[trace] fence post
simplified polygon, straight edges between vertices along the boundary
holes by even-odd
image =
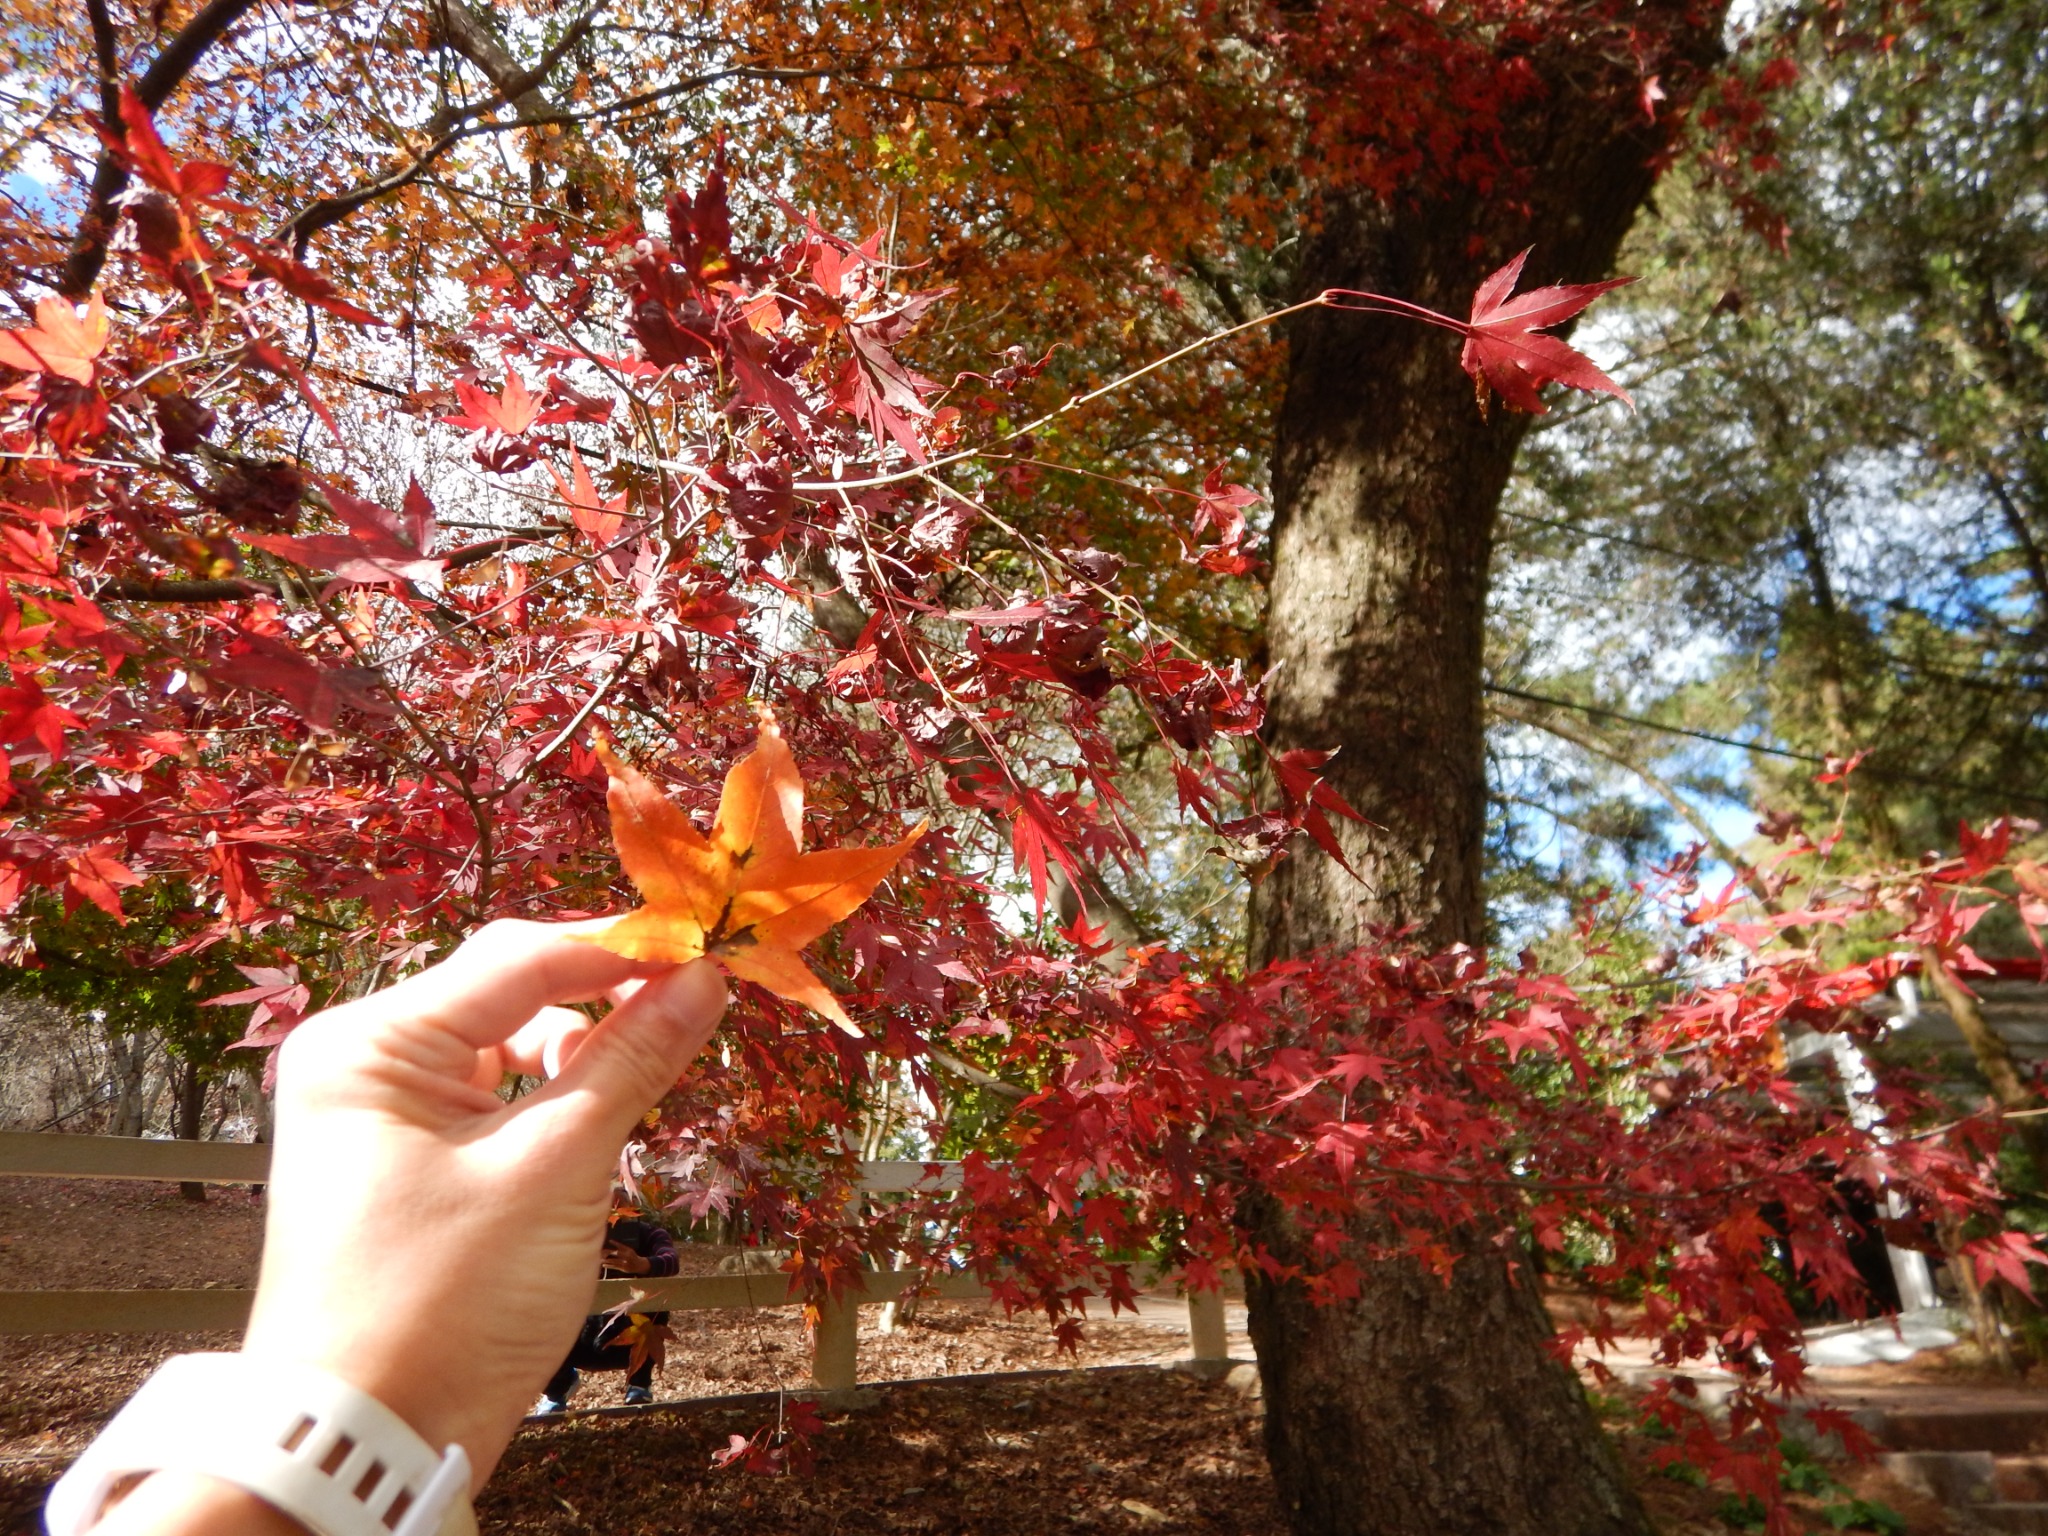
[[[858,1306],[856,1296],[850,1295],[821,1302],[818,1307],[813,1342],[812,1376],[815,1386],[824,1391],[835,1392],[854,1388],[857,1379]]]
[[[1192,1357],[1195,1361],[1223,1361],[1229,1358],[1224,1296],[1220,1287],[1208,1289],[1190,1288],[1186,1294],[1188,1313],[1188,1328]]]

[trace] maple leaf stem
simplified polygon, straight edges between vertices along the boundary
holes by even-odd
[[[1325,307],[1321,295],[1201,337],[1087,393],[1069,397],[1064,403],[1010,433],[1010,441],[1027,436],[1055,422],[1059,417],[1118,390],[1173,362],[1239,334],[1269,325],[1308,308]],[[883,487],[908,481],[942,468],[992,457],[977,448],[932,459],[900,471],[854,479],[794,482],[792,488],[800,492],[826,493]]]
[[[1392,314],[1414,319],[1464,335],[1470,335],[1472,327],[1467,323],[1421,305],[1367,291],[1336,289],[1327,289],[1307,304],[1348,312]],[[1340,299],[1357,299],[1367,301],[1362,303],[1339,302]]]
[[[1085,393],[1076,395],[1009,434],[1011,440],[1022,439],[1052,424],[1062,416],[1113,393],[1174,362],[1243,333],[1268,326],[1297,313],[1316,308],[1385,313],[1416,319],[1467,336],[1472,330],[1468,324],[1421,305],[1366,291],[1328,289],[1313,297],[1208,334]],[[883,475],[824,481],[794,481],[792,488],[798,492],[825,493],[884,487],[919,478],[929,478],[931,472],[954,465],[1006,457],[973,448]],[[1337,302],[1344,297],[1370,301],[1361,305]]]

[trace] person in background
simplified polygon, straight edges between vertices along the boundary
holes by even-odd
[[[305,1021],[281,1046],[268,1214],[259,1282],[241,1352],[177,1356],[144,1385],[52,1490],[45,1519],[56,1536],[473,1536],[472,1494],[486,1479],[585,1317],[604,1242],[611,1180],[627,1137],[713,1035],[727,1003],[717,967],[629,961],[578,938],[594,924],[490,923],[436,967]],[[508,1103],[496,1091],[508,1072],[547,1076],[543,1087]],[[614,1005],[600,1022],[563,1005],[599,1000]]]
[[[639,1366],[633,1366],[634,1344],[630,1336],[637,1329],[666,1326],[670,1314],[664,1311],[650,1314],[608,1313],[589,1316],[566,1360],[547,1384],[536,1411],[544,1416],[563,1412],[584,1371],[629,1370],[625,1399],[628,1406],[651,1403],[656,1356],[643,1348]],[[657,1223],[639,1218],[631,1189],[617,1183],[601,1260],[601,1279],[674,1276],[680,1264],[671,1234]]]

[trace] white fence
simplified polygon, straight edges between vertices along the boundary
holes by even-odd
[[[259,1145],[0,1131],[0,1176],[82,1177],[196,1183],[264,1183],[268,1176],[270,1148]],[[247,1323],[254,1292],[240,1289],[0,1291],[0,1335],[42,1335],[81,1332],[145,1333],[237,1330]],[[911,1288],[944,1299],[984,1299],[988,1289],[968,1275],[927,1277],[920,1271],[867,1271],[859,1288],[821,1308],[813,1340],[812,1376],[815,1386],[828,1391],[852,1388],[858,1380],[857,1308],[892,1301]],[[603,1311],[633,1300],[638,1309],[677,1311],[735,1310],[802,1305],[785,1274],[773,1273],[600,1281],[589,1310]],[[958,1164],[867,1161],[858,1188],[871,1194],[960,1187]],[[1219,1361],[1228,1358],[1224,1313],[1220,1292],[1188,1292],[1188,1330],[1194,1360]]]

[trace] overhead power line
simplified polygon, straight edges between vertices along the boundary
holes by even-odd
[[[1826,757],[1755,742],[1748,742],[1694,729],[1675,726],[1600,706],[1561,699],[1491,683],[1483,685],[1487,692],[1621,722],[1669,734],[1684,736],[1750,752],[1824,766],[1829,761]]]
[[[1632,536],[1604,531],[1571,521],[1549,518],[1503,508],[1502,515],[1513,520],[1548,527],[1567,532],[1579,537],[1618,544],[1662,555],[1684,563],[1736,570],[1746,569],[1744,562],[1734,559],[1703,554]]]
[[[1488,693],[1622,723],[1665,734],[1686,737],[1750,753],[1825,767],[1836,759],[1753,741],[1745,741],[1691,728],[1677,726],[1601,706],[1552,697],[1489,682],[1482,687]],[[1869,777],[1949,790],[1958,793],[2048,807],[2048,797],[2019,791],[1996,791],[1947,779],[1873,766],[1861,766],[1856,771]]]

